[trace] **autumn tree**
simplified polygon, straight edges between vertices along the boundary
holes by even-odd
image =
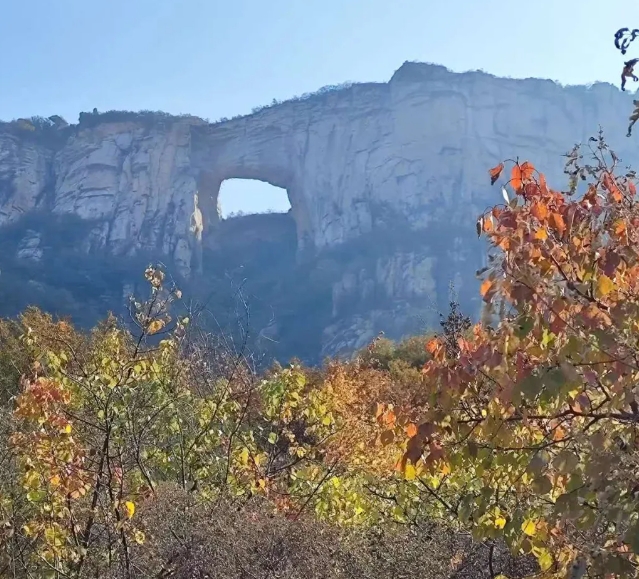
[[[54,577],[135,576],[137,546],[145,544],[145,529],[137,523],[136,511],[155,497],[159,486],[170,483],[210,505],[222,499],[238,508],[258,496],[268,498],[272,506],[294,521],[310,511],[341,522],[355,522],[368,516],[367,494],[352,460],[350,444],[356,440],[359,454],[366,450],[364,434],[375,436],[370,430],[347,428],[356,424],[354,417],[370,413],[371,396],[363,406],[354,389],[362,382],[337,379],[339,373],[317,375],[296,365],[275,368],[262,377],[254,372],[243,353],[226,349],[223,342],[195,327],[187,314],[175,314],[181,298],[180,290],[169,286],[161,269],[149,267],[145,274],[150,286],[149,299],[131,304],[136,331],[129,331],[110,317],[88,334],[77,333],[69,324],[31,310],[21,318],[23,358],[22,375],[12,409],[3,425],[7,452],[0,460],[10,467],[0,479],[0,509],[3,539],[0,570],[18,577]]]
[[[620,171],[620,161],[601,136],[589,140],[587,151],[577,146],[567,157],[568,191],[554,190],[529,162],[503,162],[489,172],[492,183],[497,183],[506,170],[508,178],[503,186],[504,202],[480,216],[477,230],[488,239],[491,249],[488,267],[482,273],[481,294],[486,303],[503,303],[503,316],[493,324],[476,324],[469,336],[453,335],[457,348],[450,348],[450,330],[429,341],[426,347],[434,358],[424,365],[424,402],[393,409],[393,416],[414,423],[398,466],[430,511],[470,529],[476,538],[489,541],[504,540],[514,552],[534,554],[544,577],[583,576],[638,577],[639,571],[639,212],[634,171]]]

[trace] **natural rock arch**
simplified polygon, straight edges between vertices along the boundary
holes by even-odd
[[[221,184],[225,181],[231,179],[257,180],[285,190],[288,196],[292,216],[296,224],[299,251],[313,250],[315,245],[307,201],[312,192],[304,191],[295,166],[298,157],[290,148],[291,142],[290,138],[276,139],[276,145],[263,147],[265,136],[259,132],[248,139],[243,126],[245,122],[241,119],[220,125],[192,128],[191,141],[191,161],[195,176],[200,197],[200,206],[203,212],[205,236],[213,235],[220,221],[220,216],[217,211]],[[268,124],[262,126],[263,131],[270,134],[268,140],[272,139],[273,126]]]
[[[226,179],[220,186],[217,211],[223,220],[232,218],[258,214],[285,214],[290,213],[291,209],[288,192],[283,189],[262,181],[253,179]]]
[[[220,189],[223,182],[230,179],[236,179],[257,180],[285,190],[287,194],[291,208],[291,213],[296,225],[298,244],[298,250],[313,250],[313,244],[309,229],[309,220],[303,203],[296,194],[294,186],[286,179],[273,179],[267,177],[268,171],[262,172],[258,171],[252,172],[233,169],[224,172],[204,170],[200,172],[198,180],[198,189],[200,205],[203,215],[203,223],[205,238],[214,235],[221,219],[218,208]]]

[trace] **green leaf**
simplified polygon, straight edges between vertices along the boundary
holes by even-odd
[[[41,490],[32,490],[27,493],[27,497],[28,501],[33,502],[41,502],[46,496],[46,492]]]
[[[530,317],[526,317],[519,321],[519,324],[516,329],[515,334],[518,338],[523,338],[527,336],[534,327],[534,320]]]
[[[541,453],[536,453],[529,463],[527,468],[529,472],[539,475],[543,473],[547,466],[547,461]]]
[[[520,390],[527,398],[532,399],[536,398],[542,390],[544,386],[544,384],[539,376],[532,374],[523,379],[518,385]]]
[[[578,457],[572,452],[568,450],[564,450],[556,456],[553,462],[553,466],[562,473],[566,473],[567,474],[573,472],[578,465],[579,461]]]
[[[639,521],[632,526],[627,530],[625,537],[625,541],[630,547],[635,554],[639,554]]]
[[[537,478],[532,482],[532,487],[535,492],[541,495],[549,494],[552,490],[552,484],[547,476],[542,476]]]
[[[543,376],[543,391],[542,397],[544,401],[549,401],[560,394],[562,386],[566,383],[566,377],[560,368],[554,368]]]

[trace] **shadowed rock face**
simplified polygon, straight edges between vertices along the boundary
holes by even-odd
[[[426,302],[442,305],[450,280],[470,296],[475,293],[474,271],[482,265],[482,249],[473,237],[475,217],[487,206],[499,201],[500,193],[488,185],[487,169],[505,158],[528,159],[545,171],[551,183],[564,185],[562,154],[603,127],[609,143],[626,163],[635,164],[639,157],[636,140],[624,137],[633,97],[601,82],[590,87],[562,87],[548,80],[503,80],[481,72],[457,74],[435,65],[405,63],[387,83],[364,84],[270,107],[252,115],[213,124],[191,117],[127,118],[123,120],[87,115],[52,143],[31,133],[0,127],[0,224],[15,221],[21,214],[39,208],[58,213],[72,213],[95,223],[85,246],[128,255],[148,249],[172,258],[183,273],[189,275],[195,242],[189,228],[194,193],[198,191],[204,222],[204,245],[214,244],[219,230],[217,199],[221,183],[228,178],[260,179],[287,190],[297,231],[298,260],[363,239],[369,247],[392,231],[416,232],[412,247],[393,247],[358,268],[348,267],[332,284],[332,318],[325,330],[326,354],[351,349],[391,325],[393,334],[401,334],[408,318],[433,318],[425,313]],[[388,305],[349,316],[347,306],[374,296],[383,296]]]

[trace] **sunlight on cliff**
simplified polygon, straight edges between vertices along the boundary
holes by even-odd
[[[236,216],[259,213],[287,213],[291,208],[287,190],[257,180],[243,179],[228,179],[223,182],[220,188],[218,204],[220,214],[223,219]]]

